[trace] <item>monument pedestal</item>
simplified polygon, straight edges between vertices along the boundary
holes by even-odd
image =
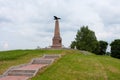
[[[62,40],[59,36],[59,38],[54,37],[53,39],[53,43],[52,48],[62,48],[62,42],[61,44]]]
[[[52,44],[51,48],[57,48],[55,49],[62,48],[62,38],[60,36],[59,23],[58,19],[61,19],[56,17],[57,16],[54,16],[55,18],[55,25],[54,36],[52,40],[53,41]]]

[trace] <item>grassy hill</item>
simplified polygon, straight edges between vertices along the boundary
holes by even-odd
[[[53,53],[51,54],[56,53],[62,53],[63,50],[15,50],[11,51],[6,51],[0,52],[0,75],[4,73],[9,67],[14,66],[21,64],[28,63],[34,58],[43,56],[43,54],[49,54]]]
[[[56,62],[49,66],[44,72],[40,72],[34,77],[30,80],[120,80],[120,59],[110,58],[112,57],[106,56],[100,56],[92,54],[84,54],[79,51],[75,50],[16,50],[14,51],[0,52],[0,74],[1,74],[7,69],[11,66],[25,63],[30,62],[32,58],[39,57],[43,55],[44,54],[49,54],[53,53],[62,54],[66,54]]]

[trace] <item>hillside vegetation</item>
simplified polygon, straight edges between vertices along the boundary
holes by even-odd
[[[63,56],[56,62],[51,65],[42,72],[38,72],[38,74],[30,80],[120,80],[120,60],[118,59],[113,58],[108,56],[102,56],[91,54],[86,54],[82,52],[75,50],[16,50],[14,51],[0,52],[0,74],[1,74],[7,69],[11,66],[21,64],[30,62],[32,58],[39,57],[40,57],[44,54],[51,54],[55,53],[62,54],[66,54]]]
[[[52,54],[56,53],[54,54],[61,53],[62,53],[63,50],[14,50],[12,51],[4,51],[0,52],[0,75],[4,73],[9,67],[18,65],[28,63],[34,58],[43,56],[45,54]]]

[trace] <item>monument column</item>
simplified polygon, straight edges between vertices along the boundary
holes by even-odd
[[[62,48],[62,40],[60,36],[59,21],[60,18],[59,18],[55,16],[54,15],[55,25],[54,36],[52,40],[52,48]]]

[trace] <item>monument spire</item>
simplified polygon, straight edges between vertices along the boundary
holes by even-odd
[[[52,48],[62,48],[62,40],[60,36],[59,21],[60,18],[59,18],[55,16],[54,17],[55,23],[54,36],[52,40]]]

